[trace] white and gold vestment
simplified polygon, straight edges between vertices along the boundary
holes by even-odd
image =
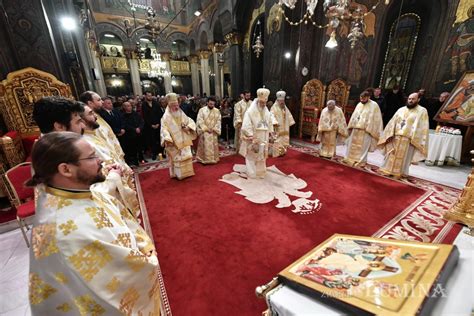
[[[377,103],[369,99],[365,104],[359,102],[352,115],[348,125],[349,130],[352,130],[348,140],[347,150],[344,162],[350,165],[360,166],[366,163],[368,154],[376,149],[379,138],[383,130],[383,123],[380,109]]]
[[[37,208],[33,226],[30,253],[29,298],[32,315],[160,315],[160,299],[158,262],[152,241],[125,207],[116,199],[102,190],[103,183],[92,185],[90,191],[71,191],[58,189],[43,185],[38,186]]]
[[[215,108],[210,109],[207,105],[199,110],[197,118],[197,126],[198,144],[196,156],[198,161],[204,164],[216,164],[219,160],[219,154],[218,137],[221,133],[221,114],[219,110]]]
[[[295,124],[294,119],[290,111],[286,105],[280,106],[277,100],[271,108],[271,112],[275,119],[278,124],[275,128],[276,139],[272,146],[272,156],[274,157],[283,156],[286,152],[290,144],[290,127]]]
[[[121,184],[117,184],[117,191],[115,195],[126,207],[130,209],[137,219],[140,213],[140,208],[134,180],[134,172],[126,163],[120,153],[114,150],[100,137],[96,131],[85,130],[83,136],[94,148],[97,156],[103,161],[103,170],[107,170],[107,167],[116,164],[121,165],[123,172],[121,179]]]
[[[192,162],[192,152],[191,147],[193,144],[193,140],[196,139],[196,123],[190,118],[180,109],[174,115],[170,110],[168,106],[161,120],[161,145],[165,147],[170,165],[170,177],[172,178],[176,177],[180,180],[194,175],[194,172]],[[189,131],[184,131],[183,126],[189,128]]]
[[[343,143],[348,136],[347,126],[344,114],[342,110],[338,106],[334,106],[336,107],[331,111],[326,107],[322,110],[319,122],[318,128],[318,132],[316,140],[320,142],[320,156],[327,158],[332,158],[336,154],[336,145]]]
[[[240,130],[241,132],[241,127],[243,122],[244,116],[246,112],[249,108],[252,102],[251,100],[247,101],[244,100],[246,99],[242,99],[234,105],[234,113],[233,124],[235,129],[234,142],[234,146],[237,151],[239,151],[240,147],[241,139],[240,140],[241,135]]]
[[[241,130],[241,144],[239,153],[245,158],[248,176],[252,178],[258,177],[263,178],[266,173],[266,160],[268,156],[268,150],[270,137],[270,133],[273,133],[273,126],[274,120],[273,116],[265,105],[263,108],[258,105],[258,99],[255,99],[250,107],[245,114]]]
[[[428,146],[429,132],[429,119],[427,110],[423,107],[419,105],[411,109],[406,106],[399,109],[388,123],[378,144],[383,147],[385,155],[385,160],[383,166],[379,169],[383,173],[399,177],[408,175],[408,170],[411,162],[417,162],[426,158]]]

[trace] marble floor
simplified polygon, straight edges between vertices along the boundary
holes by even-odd
[[[15,229],[0,234],[0,315],[16,316],[31,315],[28,300],[28,278],[29,250],[26,246],[25,242],[19,229]],[[471,170],[469,166],[462,166],[458,168],[450,167],[427,167],[422,163],[418,165],[412,165],[410,169],[410,175],[458,188],[462,188],[466,181],[468,175]],[[464,233],[460,233],[454,243],[459,247],[461,254],[461,259],[469,261],[471,267],[474,267],[474,238],[470,237]],[[470,269],[465,277],[466,282],[463,286],[466,290],[467,295],[469,302],[474,302],[474,269]],[[472,311],[467,308],[462,311],[455,308],[451,309],[452,299],[445,302],[441,302],[438,304],[446,304],[441,315],[470,315]],[[379,152],[369,154],[369,163],[376,165],[381,165],[384,156]],[[344,155],[345,149],[343,145],[337,148],[337,155]],[[308,147],[308,142],[304,144]]]

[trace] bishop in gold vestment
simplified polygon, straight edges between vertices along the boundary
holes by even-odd
[[[353,166],[362,166],[366,163],[369,151],[372,152],[376,149],[379,138],[383,130],[383,123],[380,109],[377,103],[369,99],[370,93],[365,91],[360,94],[360,101],[356,107],[351,117],[348,127],[350,134],[348,141],[346,155],[344,161],[346,163]]]
[[[32,154],[33,166],[36,172],[29,184],[36,185],[38,195],[32,233],[32,245],[30,250],[29,297],[32,315],[160,315],[160,299],[158,263],[155,249],[152,241],[124,206],[116,199],[107,193],[111,188],[100,172],[100,160],[95,156],[93,148],[80,135],[68,132],[53,132],[44,136],[36,143]],[[46,158],[48,162],[47,167],[43,162]]]
[[[295,124],[294,118],[285,103],[286,91],[278,91],[276,94],[277,100],[271,108],[271,112],[276,120],[277,125],[274,126],[275,133],[276,139],[272,146],[272,156],[276,157],[285,155],[288,148],[290,144],[290,127]]]
[[[250,106],[252,102],[250,99],[251,97],[251,93],[246,91],[244,94],[244,99],[241,100],[234,105],[234,115],[233,124],[235,129],[234,142],[234,146],[237,151],[239,151],[240,147],[241,139],[240,140],[241,133],[240,133],[243,120],[246,112]]]
[[[270,93],[268,89],[262,88],[257,90],[257,96],[258,98],[253,101],[251,106],[245,114],[241,131],[241,139],[242,141],[239,153],[245,157],[248,178],[264,178],[266,173],[266,160],[268,156],[268,151],[269,143],[273,134],[273,128],[274,118],[266,106],[267,99]]]
[[[204,164],[216,164],[219,160],[219,153],[218,138],[221,133],[221,114],[219,110],[215,108],[216,99],[210,97],[208,100],[207,105],[199,110],[197,118],[197,124],[198,144],[196,156],[198,161]]]
[[[329,100],[326,107],[322,110],[319,122],[318,129],[317,139],[320,143],[320,151],[319,156],[327,158],[333,158],[336,153],[336,145],[343,143],[348,136],[347,125],[343,111],[337,106],[335,100]]]
[[[419,98],[417,93],[414,93],[409,96],[406,106],[399,109],[387,125],[378,144],[384,149],[385,156],[384,165],[378,170],[382,173],[394,176],[398,178],[408,175],[409,167],[412,162],[420,161],[426,158],[428,146],[429,132],[429,117],[426,109],[418,104]]]
[[[180,180],[194,175],[191,146],[193,145],[193,140],[196,139],[196,123],[184,113],[179,107],[177,95],[173,93],[169,93],[166,97],[168,102],[168,105],[162,118],[161,123],[161,144],[165,148],[169,162],[170,177],[179,179]]]

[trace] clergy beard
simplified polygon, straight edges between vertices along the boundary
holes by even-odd
[[[105,181],[106,177],[103,175],[102,170],[102,166],[99,166],[99,168],[97,173],[95,176],[87,175],[80,173],[77,174],[77,178],[78,182],[88,185],[90,185],[101,182]]]
[[[411,109],[417,106],[418,105],[417,101],[416,103],[412,103],[414,104],[407,103],[407,107],[410,109]]]
[[[87,122],[87,127],[92,130],[95,130],[99,128],[101,126],[96,122]]]
[[[171,111],[171,115],[175,117],[179,117],[180,115],[179,111]]]

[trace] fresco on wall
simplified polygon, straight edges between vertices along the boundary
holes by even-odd
[[[443,91],[450,91],[465,72],[474,68],[474,60],[472,53],[474,49],[474,4],[467,11],[466,19],[464,21],[457,19],[451,31],[447,46],[444,52],[444,58],[441,66],[442,68],[441,75],[438,79],[437,86],[438,90]]]
[[[409,13],[403,15],[393,23],[391,30],[381,78],[380,85],[383,89],[390,90],[395,86],[399,86],[404,89],[408,77],[412,59],[421,22],[420,18],[417,14]]]

